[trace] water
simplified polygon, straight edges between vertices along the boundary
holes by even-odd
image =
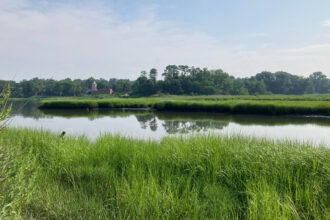
[[[330,117],[279,116],[236,115],[214,113],[196,112],[168,112],[146,111],[128,109],[106,110],[96,110],[92,111],[82,110],[39,110],[37,101],[31,101],[27,103],[24,101],[19,102],[15,102],[12,114],[10,120],[10,126],[15,127],[21,127],[38,128],[50,130],[59,134],[63,131],[75,135],[85,135],[91,139],[96,139],[101,133],[110,133],[146,139],[159,139],[165,136],[173,135],[216,134],[224,134],[228,135],[237,134],[280,140],[286,139],[295,141],[306,142],[316,145],[322,145],[330,147]]]

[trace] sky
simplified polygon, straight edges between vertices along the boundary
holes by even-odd
[[[236,77],[247,77],[263,71],[286,71],[303,77],[320,70],[330,78],[330,0],[173,0],[30,0],[0,0],[0,79],[15,80],[30,79],[34,77],[44,78],[63,79],[68,77],[84,79],[90,77],[109,79],[113,78],[136,79],[142,70],[158,69],[160,74],[168,64],[185,65],[213,69],[221,69]]]

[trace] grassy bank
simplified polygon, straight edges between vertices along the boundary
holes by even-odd
[[[271,99],[267,98],[251,99],[242,97],[222,99],[209,98],[201,99],[198,97],[191,97],[186,99],[182,98],[143,98],[129,99],[123,98],[101,99],[55,99],[43,100],[40,105],[40,108],[47,109],[75,109],[98,108],[152,108],[161,111],[206,111],[241,114],[253,114],[276,115],[298,114],[311,115],[330,115],[330,101],[315,99],[297,100],[290,96],[286,100],[281,96]]]
[[[330,200],[330,150],[325,148],[315,148],[288,142],[276,143],[254,138],[204,136],[185,138],[164,138],[160,142],[144,141],[116,136],[105,135],[92,142],[83,137],[69,137],[61,138],[51,133],[24,129],[9,129],[0,135],[1,164],[6,168],[1,172],[4,177],[0,190],[0,204],[1,216],[11,218],[15,216],[51,219],[105,219],[110,218],[127,219],[157,219],[161,218],[180,219],[300,219],[330,219]]]
[[[158,95],[147,97],[150,100],[161,100],[165,101],[174,100],[208,100],[212,101],[235,100],[261,100],[265,101],[274,100],[287,101],[285,100],[298,101],[330,101],[330,94],[311,94],[309,95],[201,95],[195,96],[189,95],[191,96],[185,95]],[[87,96],[75,97],[76,96],[66,97],[61,96],[55,97],[41,97],[42,99],[53,100],[70,100],[74,99],[83,100],[108,99],[121,98],[114,96],[97,96],[85,95]],[[123,98],[128,99],[128,96]],[[134,99],[139,99],[138,97]]]

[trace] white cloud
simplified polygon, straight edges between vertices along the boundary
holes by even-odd
[[[255,69],[255,73],[261,70],[276,71],[286,71],[291,73],[300,75],[307,76],[313,72],[317,71],[321,71],[329,77],[330,77],[330,64],[329,66],[330,58],[330,43],[328,44],[320,44],[310,45],[298,48],[284,49],[277,49],[262,51],[248,51],[242,54],[241,61],[242,65],[251,70]]]
[[[0,7],[1,11],[17,9],[22,8],[26,6],[27,6],[27,4],[26,0],[14,0],[16,1],[10,0],[0,0]]]
[[[0,75],[9,78],[8,74],[15,74],[20,78],[36,76],[62,78],[67,76],[86,77],[93,75],[97,77],[128,77],[135,78],[140,70],[155,67],[163,67],[167,64],[174,63],[186,63],[192,65],[210,65],[214,59],[224,56],[224,52],[217,51],[217,53],[212,52],[216,40],[201,33],[183,33],[173,24],[155,20],[151,9],[145,10],[143,17],[129,22],[120,21],[119,16],[111,11],[105,10],[102,5],[92,7],[88,5],[77,6],[73,5],[55,4],[45,12],[35,8],[10,7],[10,10],[0,11],[0,28],[1,32],[0,39]]]
[[[279,53],[284,54],[291,56],[303,56],[322,57],[329,57],[330,59],[330,43],[326,43],[328,44],[321,44],[309,45],[304,47],[291,49],[280,50],[276,51]]]
[[[330,27],[330,19],[328,20],[326,20],[323,22],[323,26]]]
[[[316,70],[330,71],[329,53],[326,52],[328,45],[320,45],[315,49],[304,48],[289,50],[272,50],[271,42],[260,42],[259,50],[249,51],[245,45],[224,45],[217,39],[204,33],[188,31],[174,23],[155,19],[155,10],[151,7],[143,11],[143,16],[130,21],[122,21],[119,14],[104,6],[101,2],[80,4],[68,3],[52,3],[47,1],[31,4],[27,1],[21,0],[17,1],[0,0],[0,78],[12,79],[14,75],[16,80],[38,76],[43,78],[52,77],[57,79],[69,77],[76,78],[85,78],[90,76],[107,78],[136,78],[141,70],[147,70],[153,67],[162,69],[169,64],[183,64],[213,68],[221,68],[228,72],[237,76],[245,76],[254,74],[263,70],[285,70],[297,74],[307,75]]]

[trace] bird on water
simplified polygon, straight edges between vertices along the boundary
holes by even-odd
[[[60,136],[62,139],[66,133],[67,132],[63,131],[62,132]]]

